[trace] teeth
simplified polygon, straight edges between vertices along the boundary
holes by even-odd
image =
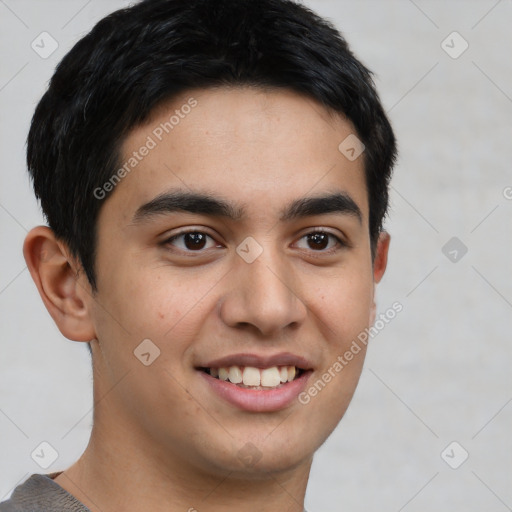
[[[280,377],[280,373],[277,367],[270,367],[272,368],[265,369],[261,371],[261,386],[268,387],[275,387],[281,383]]]
[[[232,383],[237,384],[241,383],[243,379],[242,374],[242,372],[238,366],[231,366],[229,369],[229,379]]]
[[[234,365],[229,367],[209,368],[210,375],[224,381],[228,381],[234,384],[240,384],[244,386],[273,388],[285,383],[293,381],[297,374],[297,370],[295,366],[284,366],[261,369],[253,367],[242,367]]]
[[[260,386],[261,380],[260,373],[259,369],[252,367],[245,367],[243,373],[243,384],[247,386]]]

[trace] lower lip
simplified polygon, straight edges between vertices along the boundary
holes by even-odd
[[[228,402],[242,410],[256,412],[271,412],[280,410],[290,405],[305,388],[308,379],[312,372],[308,371],[303,372],[301,376],[292,381],[285,384],[278,388],[266,390],[254,390],[240,387],[232,383],[215,378],[203,371],[199,371],[208,384],[215,393]]]

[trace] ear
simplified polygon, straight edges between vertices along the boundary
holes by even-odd
[[[30,231],[24,240],[23,253],[27,266],[47,309],[60,331],[66,338],[76,341],[89,341],[95,337],[95,332],[90,312],[90,306],[92,299],[92,290],[84,274],[78,275],[78,264],[71,256],[65,244],[57,240],[52,230],[45,226],[38,226]]]
[[[376,249],[376,252],[373,264],[373,278],[374,282],[373,293],[373,300],[370,313],[370,327],[374,324],[376,316],[375,287],[375,285],[379,283],[385,272],[387,266],[388,252],[391,238],[388,232],[382,231],[379,236]]]

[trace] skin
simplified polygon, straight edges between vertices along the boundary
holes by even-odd
[[[193,97],[198,104],[118,185],[102,206],[98,221],[98,246],[96,264],[98,290],[95,295],[78,263],[47,226],[32,229],[23,245],[26,261],[43,300],[64,337],[90,343],[93,349],[94,421],[90,442],[80,459],[54,480],[94,511],[234,511],[250,502],[255,511],[301,511],[313,455],[341,420],[355,391],[365,356],[365,348],[306,406],[297,401],[277,412],[256,413],[239,410],[209,390],[194,365],[233,353],[273,354],[286,351],[309,358],[315,368],[309,382],[313,383],[348,349],[358,334],[373,323],[375,311],[375,287],[385,272],[390,235],[381,233],[374,262],[371,257],[368,221],[369,211],[362,156],[351,162],[338,151],[338,144],[355,131],[348,119],[330,113],[314,101],[288,90],[224,89],[192,90],[155,110],[149,121],[131,132],[123,144],[123,156],[127,158],[145,143],[152,130]],[[181,212],[160,215],[143,222],[132,222],[138,207],[164,192],[176,187],[213,194],[245,205],[248,216],[239,222]],[[348,193],[363,213],[361,223],[354,215],[324,214],[280,223],[279,212],[290,200],[331,192],[335,189]],[[163,242],[187,227],[211,235],[199,253],[182,237],[169,244]],[[314,246],[305,235],[320,227],[349,243],[328,255],[337,242],[331,237],[327,248]],[[160,350],[160,356],[147,367],[132,353],[143,339],[150,339]],[[235,253],[238,245],[250,235],[264,250],[251,265]],[[262,458],[248,466],[237,456],[246,443],[252,443]]]

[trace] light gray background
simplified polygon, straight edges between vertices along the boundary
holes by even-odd
[[[334,1],[312,0],[305,3],[334,22],[344,33],[356,54],[375,72],[377,85],[398,137],[401,153],[391,192],[392,211],[386,225],[392,236],[388,271],[378,290],[380,313],[397,300],[404,310],[372,340],[356,396],[339,426],[315,457],[306,500],[307,511],[497,511],[512,510],[512,374],[511,370],[512,288],[512,157],[512,34],[512,0],[448,1]],[[1,350],[0,369],[0,502],[8,497],[14,486],[33,473],[64,470],[80,456],[88,441],[92,418],[91,362],[85,345],[64,339],[45,310],[24,263],[21,246],[27,230],[43,221],[28,181],[25,164],[25,141],[31,115],[56,65],[68,49],[103,16],[129,2],[118,0],[0,0],[0,226],[1,254],[0,277]],[[57,40],[60,47],[46,60],[31,49],[31,42],[45,30]],[[30,455],[43,440],[57,449],[59,457],[48,469],[41,469]],[[456,30],[470,46],[455,60],[444,51],[441,43]],[[467,254],[452,263],[441,250],[454,235],[469,248]],[[470,457],[457,469],[452,469],[440,455],[453,440],[461,446],[445,456],[454,466],[465,449]],[[452,53],[461,50],[463,42],[452,35],[447,41]]]

